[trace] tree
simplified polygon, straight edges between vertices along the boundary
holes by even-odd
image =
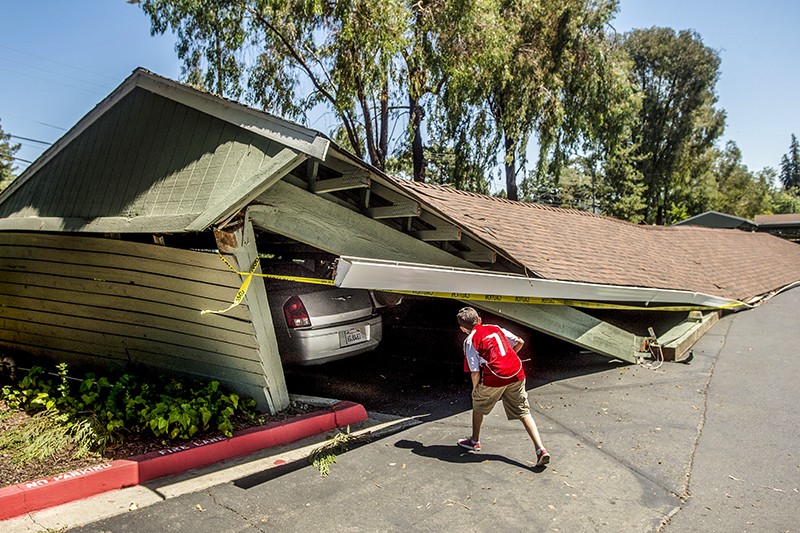
[[[441,103],[444,108],[445,132],[454,137],[461,133],[467,134],[483,153],[497,151],[502,152],[507,198],[518,200],[517,174],[523,168],[529,139],[535,132],[541,147],[538,166],[541,174],[548,165],[547,157],[554,154],[556,173],[566,158],[563,154],[573,146],[581,130],[594,116],[582,122],[573,119],[588,109],[575,92],[588,89],[592,73],[604,57],[597,46],[606,40],[604,26],[616,10],[617,1],[557,0],[530,1],[524,0],[486,0],[473,2],[473,9],[463,17],[460,45],[443,61],[448,74]]]
[[[334,111],[355,154],[370,161],[375,166],[383,170],[389,151],[390,122],[395,119],[391,111],[399,70],[396,59],[408,36],[410,14],[402,0],[342,0],[338,2],[275,0],[135,0],[151,19],[151,32],[157,34],[172,28],[177,37],[176,51],[183,62],[183,75],[187,80],[221,96],[240,97],[267,110],[292,119],[305,119],[312,108],[320,102]]]
[[[687,211],[686,201],[692,196],[691,180],[693,176],[707,172],[711,160],[706,156],[724,130],[724,112],[714,108],[717,98],[715,89],[719,76],[720,59],[717,53],[703,44],[699,35],[690,31],[676,32],[669,28],[655,28],[634,30],[624,36],[624,46],[634,63],[634,79],[642,97],[640,119],[633,132],[637,145],[635,152],[635,166],[644,178],[645,222],[668,225],[675,216]]]
[[[636,159],[633,129],[637,121],[641,104],[640,94],[635,91],[631,78],[632,62],[618,40],[597,31],[586,37],[592,39],[591,45],[584,46],[581,61],[573,61],[572,64],[584,63],[582,67],[569,70],[563,92],[565,102],[562,122],[551,136],[544,135],[540,138],[541,156],[536,171],[536,181],[551,181],[554,188],[558,189],[564,161],[578,148],[578,155],[573,156],[571,169],[584,175],[591,193],[591,210],[637,223],[642,220],[642,176],[634,165]],[[527,196],[528,183],[523,181],[523,190]]]
[[[0,191],[4,190],[16,177],[14,166],[14,155],[20,148],[21,144],[10,144],[11,135],[4,132],[0,124]]]
[[[780,179],[785,189],[790,189],[794,187],[800,186],[800,147],[794,132],[791,136],[791,140],[789,152],[783,155],[781,162]]]
[[[719,155],[714,173],[718,188],[718,198],[714,210],[745,218],[752,219],[755,215],[768,212],[771,206],[772,193],[767,176],[763,173],[754,176],[741,161],[742,157],[741,151],[734,142],[729,141],[725,149]]]

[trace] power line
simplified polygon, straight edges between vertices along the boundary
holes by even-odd
[[[29,164],[32,164],[32,161],[31,161],[13,156],[11,156],[11,159]]]
[[[52,145],[52,143],[24,137],[11,134],[8,135],[12,138],[13,138],[31,142],[38,143],[46,145]]]
[[[3,67],[0,67],[0,70],[4,70],[15,74],[19,74],[24,76],[28,76],[43,81],[51,83],[55,83],[64,86],[69,87],[91,93],[97,95],[104,95],[104,93],[69,84],[56,80],[45,78],[31,74],[17,71]]]
[[[35,123],[45,126],[64,131],[68,130],[66,128],[42,122],[32,119],[11,113],[7,113],[0,110],[0,115],[4,115],[11,116],[15,118],[26,120]]]
[[[116,79],[104,74],[99,73],[80,67],[57,61],[47,57],[41,56],[25,51],[2,45],[0,47],[14,52],[23,54],[50,62],[56,64],[64,66],[98,76],[105,78],[109,80],[116,81]]]
[[[57,76],[61,76],[72,80],[92,85],[99,87],[103,89],[111,89],[112,87],[85,80],[84,79],[54,71],[38,67],[19,61],[5,57],[0,57],[0,59],[26,67],[44,72],[48,74],[52,74]]]

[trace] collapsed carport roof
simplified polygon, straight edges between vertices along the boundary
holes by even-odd
[[[692,227],[669,227],[638,225],[591,213],[495,198],[434,185],[403,181],[402,186],[415,194],[419,199],[471,232],[529,270],[531,275],[553,280],[692,291],[744,301],[772,292],[800,280],[800,246],[767,234],[735,230]]]

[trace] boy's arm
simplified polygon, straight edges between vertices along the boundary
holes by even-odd
[[[480,381],[480,373],[479,371],[477,372],[471,372],[472,389],[474,390],[476,388]]]
[[[517,353],[521,350],[524,344],[524,340],[506,329],[501,327],[501,330],[505,336],[514,351]]]

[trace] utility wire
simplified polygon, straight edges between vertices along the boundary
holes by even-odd
[[[96,72],[80,67],[57,61],[47,57],[41,56],[25,51],[17,49],[0,44],[0,48],[1,48],[40,59],[56,64],[67,67],[101,77],[111,81],[116,81],[116,79],[111,77],[107,75]]]
[[[18,161],[24,162],[25,163],[32,164],[32,161],[31,161],[13,156],[11,156],[11,159]]]
[[[20,65],[24,67],[40,71],[45,73],[64,77],[69,79],[101,88],[110,90],[112,87],[93,82],[80,78],[59,72],[38,67],[19,61],[5,57],[0,56],[0,60],[6,61]]]
[[[68,130],[66,128],[42,122],[36,120],[6,112],[0,111],[0,115],[9,116],[29,121],[38,124],[56,129],[64,131]]]
[[[69,87],[80,90],[97,95],[105,95],[105,94],[85,88],[73,85],[56,80],[45,78],[31,74],[17,71],[3,67],[0,67],[0,70],[2,70],[16,74],[27,76],[47,82],[51,83],[55,83],[64,86]]]
[[[44,141],[28,138],[11,134],[8,135],[12,138],[13,138],[36,143],[47,145],[52,145],[52,143]]]

